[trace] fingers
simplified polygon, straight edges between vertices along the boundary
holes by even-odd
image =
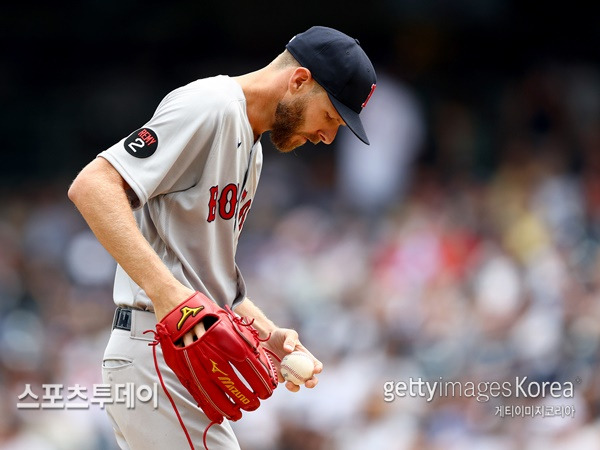
[[[313,360],[315,368],[313,373],[320,373],[323,369],[323,364],[316,358],[312,354],[308,349],[301,344],[298,337],[298,333],[294,330],[286,330],[286,334],[284,344],[284,349],[290,353],[293,351],[301,351],[309,355]]]
[[[200,338],[206,331],[203,323],[200,322],[194,326],[194,328],[183,336],[183,342],[184,346],[188,346]]]
[[[308,388],[309,389],[313,389],[318,383],[318,379],[317,377],[313,375],[313,377],[312,377],[304,383],[304,387]],[[285,386],[289,391],[293,392],[297,392],[300,390],[300,386],[293,383],[289,381],[285,382]],[[283,382],[281,378],[279,382]]]
[[[290,353],[296,349],[297,349],[297,347],[301,345],[298,338],[298,333],[294,330],[288,329],[290,330],[286,330],[285,338],[283,346],[284,350]]]
[[[314,357],[310,351],[299,342],[298,343],[296,349],[297,350],[301,351],[307,354],[312,358],[314,365],[314,373],[316,374],[321,373],[323,369],[323,365],[318,359]]]
[[[318,379],[317,377],[313,375],[310,379],[306,381],[304,386],[307,388],[311,389],[315,387],[318,383]]]
[[[300,390],[300,386],[297,385],[289,381],[287,381],[285,385],[288,390],[292,392],[297,392]]]

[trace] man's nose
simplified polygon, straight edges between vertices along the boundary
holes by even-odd
[[[326,144],[331,144],[334,140],[337,134],[338,128],[339,127],[332,127],[334,128],[323,129],[318,132],[321,141]]]

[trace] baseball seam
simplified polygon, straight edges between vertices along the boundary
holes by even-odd
[[[290,367],[286,365],[283,365],[281,366],[282,370],[284,368],[294,376],[297,380],[301,380],[303,381],[307,380]],[[289,381],[291,381],[290,379]]]
[[[287,369],[297,380],[301,380],[303,382],[307,381],[310,378],[306,378],[302,376],[298,373],[291,367],[288,365],[284,363],[279,367],[282,369]],[[304,356],[308,358],[309,358],[308,355]]]

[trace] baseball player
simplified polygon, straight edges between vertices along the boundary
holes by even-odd
[[[375,89],[376,74],[359,41],[328,27],[313,27],[291,39],[283,52],[264,68],[237,77],[219,76],[194,81],[167,94],[149,121],[98,156],[79,173],[67,193],[97,237],[118,263],[114,285],[115,318],[103,362],[103,381],[115,388],[129,384],[151,386],[163,379],[165,390],[159,390],[159,404],[137,402],[134,409],[119,401],[106,406],[120,449],[179,449],[204,445],[212,450],[240,448],[228,420],[211,420],[188,389],[188,383],[165,361],[158,345],[156,368],[152,356],[153,330],[171,313],[181,311],[177,327],[205,307],[180,307],[185,300],[205,298],[219,308],[233,307],[231,324],[239,329],[240,317],[248,318],[261,349],[268,350],[273,362],[296,349],[308,353],[314,361],[314,375],[322,371],[322,364],[301,344],[296,331],[275,326],[246,295],[246,286],[235,261],[238,240],[254,197],[262,167],[261,135],[268,130],[274,146],[285,153],[307,142],[331,144],[340,126],[348,126],[361,141],[369,143],[359,116]],[[210,334],[212,323],[200,322],[185,330],[178,347],[189,348]],[[206,403],[218,406],[217,394],[207,394],[199,381]],[[226,399],[247,398],[233,389],[230,382]],[[212,375],[220,375],[226,371],[212,360]],[[315,375],[304,386],[313,389],[318,381]],[[219,342],[225,355],[230,348],[226,342]],[[288,382],[285,387],[296,392],[300,388]],[[171,394],[172,408],[165,393]],[[274,372],[280,383],[282,374]]]

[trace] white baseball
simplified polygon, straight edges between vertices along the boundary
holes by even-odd
[[[314,365],[313,361],[309,355],[300,351],[294,351],[283,358],[280,365],[280,370],[284,379],[298,385],[302,385],[313,376],[314,369]]]

